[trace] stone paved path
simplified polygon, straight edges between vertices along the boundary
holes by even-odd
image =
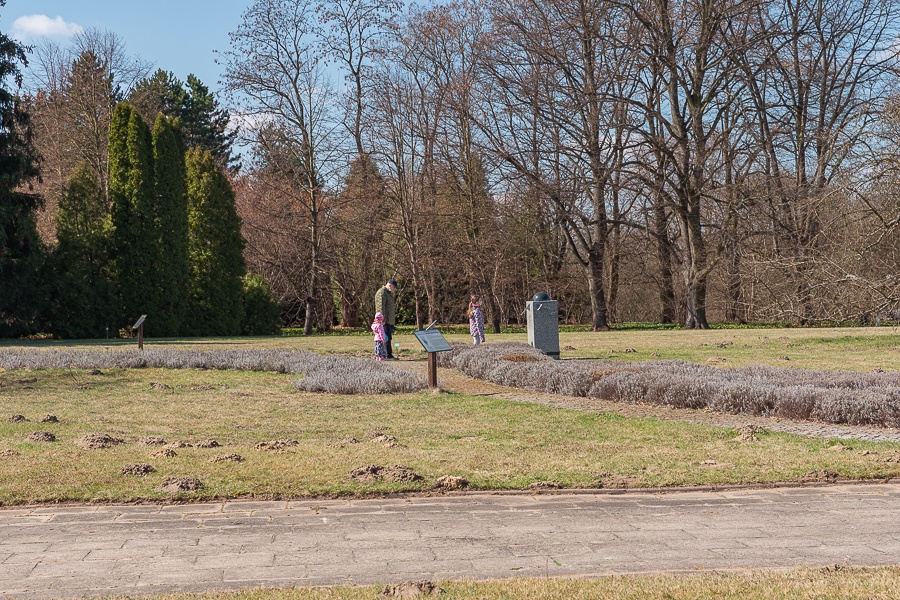
[[[735,415],[710,411],[687,409],[677,409],[661,406],[617,402],[593,398],[573,397],[505,387],[485,381],[471,378],[454,369],[440,369],[438,375],[438,383],[444,390],[477,395],[487,395],[520,402],[528,402],[569,409],[587,411],[612,411],[629,417],[658,419],[721,427],[733,428],[749,425],[760,426],[770,430],[814,437],[900,442],[900,429],[870,426],[839,425],[816,422],[794,421],[772,417],[745,415]],[[396,366],[425,374],[425,360],[393,362]]]
[[[0,509],[0,597],[26,600],[109,594],[140,594],[265,586],[387,583],[421,579],[593,576],[618,573],[740,569],[770,567],[896,564],[900,553],[900,485],[882,484],[705,492],[651,493],[472,494],[441,497],[343,501],[256,502],[242,501],[189,505],[85,506]]]

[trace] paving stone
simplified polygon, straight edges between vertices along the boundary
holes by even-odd
[[[690,572],[698,567],[708,570],[834,564],[891,564],[900,553],[900,523],[896,518],[895,500],[900,497],[900,485],[889,484],[874,486],[841,486],[742,491],[738,493],[692,492],[651,496],[634,492],[616,496],[571,494],[568,498],[473,494],[450,498],[417,498],[413,504],[406,499],[331,501],[313,503],[253,502],[253,510],[215,512],[219,504],[208,504],[199,513],[190,505],[165,506],[166,521],[127,524],[109,521],[111,516],[127,514],[128,507],[104,507],[102,514],[63,507],[62,514],[94,517],[57,523],[51,511],[52,523],[0,524],[0,596],[46,597],[198,590],[266,585],[320,585],[344,582],[374,583],[422,577],[477,578],[536,576],[578,576],[647,571]],[[307,514],[303,525],[283,525],[299,511]],[[216,526],[196,527],[201,519]],[[141,510],[138,518],[154,513]]]

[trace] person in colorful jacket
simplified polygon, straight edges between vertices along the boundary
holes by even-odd
[[[392,340],[395,324],[395,300],[393,294],[397,287],[396,280],[390,279],[383,287],[379,289],[375,296],[375,311],[382,314],[384,318],[384,327],[386,335],[385,343],[386,351],[385,360],[396,360],[392,352]]]
[[[371,328],[374,334],[374,346],[375,358],[377,361],[381,361],[385,360],[387,355],[386,350],[386,342],[387,338],[384,323],[384,315],[380,312],[376,312]]]
[[[470,333],[476,346],[485,341],[485,331],[484,314],[479,303],[479,297],[476,295],[472,295],[467,312],[470,328]]]

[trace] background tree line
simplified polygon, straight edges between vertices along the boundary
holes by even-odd
[[[461,321],[469,292],[482,294],[495,327],[521,319],[522,302],[541,289],[560,299],[564,319],[602,329],[618,321],[652,321],[704,328],[714,321],[867,322],[900,310],[900,207],[897,188],[897,4],[890,0],[793,0],[783,3],[748,0],[617,1],[503,0],[404,6],[366,0],[257,0],[247,11],[222,58],[229,104],[248,118],[240,134],[254,153],[235,185],[250,265],[270,280],[290,320],[305,319],[306,330],[368,319],[370,294],[390,275],[401,280],[405,320],[414,324]]]
[[[305,331],[367,324],[372,294],[389,276],[401,280],[400,318],[414,324],[461,322],[469,293],[481,294],[494,327],[520,320],[524,301],[540,290],[560,300],[563,318],[599,329],[625,321],[650,321],[704,328],[712,321],[868,322],[900,311],[900,226],[897,69],[898,6],[893,0],[792,0],[782,3],[751,0],[628,1],[468,0],[426,6],[364,0],[255,0],[231,35],[230,49],[222,53],[225,111],[196,79],[183,84],[126,56],[115,36],[92,32],[76,43],[75,60],[60,49],[38,49],[41,78],[30,99],[30,114],[41,124],[42,98],[64,97],[53,110],[68,111],[87,100],[94,109],[79,120],[79,140],[57,115],[35,128],[37,147],[44,157],[39,230],[50,247],[62,220],[57,204],[73,170],[70,148],[79,148],[102,193],[110,194],[112,168],[104,143],[115,105],[95,90],[109,87],[149,122],[158,112],[179,119],[187,144],[206,143],[234,190],[248,269],[263,276],[278,299],[285,324],[302,324]],[[86,50],[101,58],[110,83],[92,75]],[[246,155],[239,170],[230,147],[236,141]],[[240,128],[227,129],[228,114],[239,115]]]

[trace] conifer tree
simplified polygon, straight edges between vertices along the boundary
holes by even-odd
[[[141,314],[154,314],[147,322],[147,335],[153,335],[154,322],[160,315],[157,290],[159,239],[156,223],[156,205],[152,139],[149,129],[138,112],[129,105],[121,103],[115,108],[110,129],[110,192],[114,230],[113,243],[121,302],[126,325]]]
[[[109,256],[109,241],[111,222],[100,185],[92,169],[85,160],[76,165],[60,199],[57,226],[58,245],[53,258],[55,291],[52,303],[50,326],[55,334],[71,338],[100,338],[111,332],[114,336],[121,319]]]
[[[193,74],[188,75],[186,82],[182,82],[172,73],[159,69],[151,76],[139,82],[131,92],[129,100],[148,122],[155,119],[158,112],[176,118],[185,147],[197,147],[210,151],[220,166],[230,170],[237,168],[241,156],[232,154],[234,141],[237,134],[236,130],[229,131],[230,114],[227,110],[220,107],[215,97],[203,83]]]
[[[196,147],[210,151],[214,156],[218,165],[227,169],[235,169],[241,156],[232,154],[234,140],[237,134],[237,130],[228,131],[230,116],[228,111],[220,107],[214,96],[204,84],[193,74],[189,74],[186,81],[187,91],[184,105],[181,112],[181,125],[184,130],[187,146]]]
[[[20,65],[27,66],[24,48],[4,33],[0,33],[0,336],[17,335],[32,332],[37,328],[40,309],[45,293],[41,271],[43,267],[44,251],[36,230],[33,213],[41,201],[36,195],[20,191],[18,187],[38,177],[38,157],[33,146],[30,122],[22,101],[15,90],[21,86],[22,80]],[[5,4],[5,0],[0,0],[0,8]]]
[[[191,147],[186,154],[186,164],[190,230],[189,239],[191,278],[188,328],[193,335],[236,335],[240,333],[243,316],[242,302],[243,278],[246,268],[243,256],[244,242],[240,232],[240,221],[235,206],[235,195],[228,180],[209,151]]]
[[[176,125],[171,119],[159,113],[153,131],[153,143],[156,185],[156,206],[159,258],[157,262],[156,291],[160,300],[159,312],[154,330],[160,336],[174,336],[182,332],[187,309],[189,289],[188,213],[184,149],[179,137]]]
[[[184,84],[173,73],[159,69],[154,74],[138,82],[134,87],[129,95],[129,101],[148,123],[155,122],[156,118],[159,113],[172,117],[180,118],[184,106],[187,101],[187,94],[184,89]]]

